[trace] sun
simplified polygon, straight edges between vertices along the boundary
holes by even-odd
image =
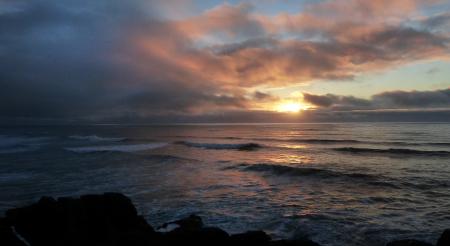
[[[287,102],[289,103],[284,103],[280,104],[276,107],[276,111],[280,112],[284,112],[295,113],[302,111],[300,110],[305,110],[309,108],[308,106],[300,103],[292,102]]]

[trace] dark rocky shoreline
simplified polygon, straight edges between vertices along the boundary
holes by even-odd
[[[264,231],[250,231],[243,233],[230,235],[220,228],[204,226],[200,216],[192,215],[187,218],[167,223],[155,229],[140,216],[129,198],[119,193],[106,193],[102,195],[85,195],[78,198],[61,198],[55,199],[48,197],[43,197],[36,203],[25,207],[8,210],[4,218],[0,218],[0,246],[81,246],[131,246],[164,245],[258,245],[283,246],[287,245],[294,246],[318,246],[320,245],[308,239],[273,240]],[[386,246],[432,246],[432,244],[411,239],[390,242]],[[450,246],[450,228],[443,233],[435,246]]]

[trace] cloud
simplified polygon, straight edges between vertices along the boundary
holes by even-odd
[[[0,1],[0,113],[3,117],[73,119],[121,119],[161,117],[181,117],[224,114],[220,112],[230,112],[237,117],[254,108],[256,103],[269,103],[280,98],[255,90],[265,86],[281,86],[323,80],[352,80],[364,73],[386,69],[422,60],[448,58],[449,44],[448,33],[438,26],[446,25],[447,15],[430,16],[420,20],[421,26],[403,24],[424,5],[415,1],[351,1],[346,4],[328,1],[309,5],[303,12],[292,14],[262,15],[250,4],[222,4],[199,13],[191,10],[189,1],[183,1],[183,13],[177,12],[175,6],[180,1],[108,0],[90,1],[84,0]],[[368,108],[385,103],[402,107],[402,102],[411,104],[415,100],[393,93],[376,95],[370,100],[347,96],[305,94],[305,99],[318,107],[339,109]],[[436,99],[427,105],[445,105],[444,99]],[[358,10],[356,15],[352,15],[353,8]],[[429,97],[418,92],[420,97]]]
[[[389,91],[373,95],[370,99],[366,99],[349,96],[343,96],[331,94],[321,95],[316,95],[307,93],[303,93],[303,100],[320,108],[329,108],[335,110],[390,110],[394,109],[411,110],[435,108],[450,108],[450,88],[448,89],[430,91]]]
[[[438,107],[450,107],[450,89],[443,89],[445,90],[425,91],[396,91],[386,92],[374,95],[372,99],[376,104],[382,106],[398,108],[411,107],[421,108]]]
[[[202,14],[173,22],[173,23],[177,29],[186,35],[192,38],[201,38],[205,36],[212,38],[217,35],[221,38],[223,38],[235,40],[239,38],[246,38],[264,35],[266,34],[264,28],[258,20],[254,18],[251,11],[252,9],[252,5],[248,3],[242,3],[235,5],[224,3],[202,13]]]
[[[261,92],[259,91],[255,91],[253,95],[253,98],[258,101],[272,101],[278,99],[278,98],[268,93]]]
[[[440,13],[425,19],[422,22],[422,26],[423,24],[425,28],[436,30],[440,30],[444,28],[448,28],[450,25],[450,13],[446,12],[442,13]]]
[[[303,93],[303,99],[304,101],[316,106],[325,108],[332,107],[335,109],[343,109],[348,108],[352,109],[357,108],[367,108],[372,105],[371,101],[364,99],[358,98],[351,96],[343,96],[331,94],[321,95],[316,95],[307,93]]]

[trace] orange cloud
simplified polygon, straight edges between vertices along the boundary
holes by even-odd
[[[351,80],[361,74],[392,68],[421,60],[449,58],[450,34],[444,24],[448,15],[424,16],[420,10],[436,1],[392,0],[373,1],[363,0],[313,2],[299,13],[281,13],[273,15],[258,13],[256,8],[248,4],[223,4],[195,15],[190,12],[171,18],[151,12],[161,8],[172,10],[169,2],[164,2],[163,7],[142,7],[159,1],[102,1],[91,5],[79,0],[68,7],[51,1],[22,3],[20,11],[0,13],[2,49],[0,56],[6,63],[1,68],[2,80],[1,105],[7,105],[0,111],[6,115],[20,116],[37,114],[47,117],[65,115],[75,112],[77,116],[87,114],[94,115],[98,112],[112,108],[119,114],[188,113],[197,114],[222,110],[244,110],[254,108],[263,103],[272,103],[282,99],[257,97],[252,94],[256,88],[304,83],[314,83],[319,80]],[[87,94],[91,95],[90,100],[82,100]]]

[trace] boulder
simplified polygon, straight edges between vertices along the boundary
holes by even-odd
[[[244,233],[236,234],[232,235],[230,238],[233,244],[238,244],[255,243],[260,245],[264,245],[268,244],[271,240],[271,237],[264,232],[265,231],[261,231],[257,230],[259,231],[249,231]]]
[[[0,245],[13,246],[76,246],[154,246],[177,245],[214,245],[218,246],[235,245],[317,246],[318,245],[308,240],[284,240],[272,241],[270,236],[263,231],[250,231],[230,236],[226,231],[216,227],[205,227],[201,218],[195,214],[185,218],[164,224],[155,231],[137,211],[129,198],[117,193],[106,193],[101,195],[85,195],[78,198],[62,198],[56,199],[49,197],[43,197],[36,203],[25,207],[8,210],[5,218],[0,218]]]
[[[201,217],[198,216],[193,214],[186,218],[166,223],[159,227],[158,226],[158,230],[166,229],[169,228],[173,228],[178,230],[189,231],[196,231],[200,230],[203,226],[203,222],[201,218]]]
[[[0,219],[0,245],[15,246],[26,246],[26,244],[17,237],[14,232],[11,226],[7,223],[5,219]]]
[[[217,245],[226,245],[229,241],[229,237],[228,233],[219,228],[213,227],[206,227],[196,230],[183,230],[182,228],[178,228],[172,231],[163,234],[163,239],[162,241],[164,245],[182,245],[180,244],[195,245],[197,244],[202,245],[206,244]]]
[[[320,245],[308,239],[297,239],[293,240],[280,240],[272,241],[270,244],[270,246],[320,246]]]
[[[404,240],[398,240],[390,242],[385,246],[433,246],[432,244],[417,240],[413,239],[406,239]]]
[[[437,243],[437,246],[450,246],[450,229],[446,229],[441,235]]]
[[[6,218],[15,228],[17,232],[33,246],[72,245],[144,245],[145,242],[151,241],[154,234],[154,230],[142,217],[138,216],[135,208],[130,199],[121,194],[113,193],[106,193],[102,195],[88,195],[82,196],[78,199],[68,198],[61,198],[57,200],[47,197],[43,197],[35,204],[26,207],[9,210],[6,213]],[[137,237],[143,243],[136,243]]]

